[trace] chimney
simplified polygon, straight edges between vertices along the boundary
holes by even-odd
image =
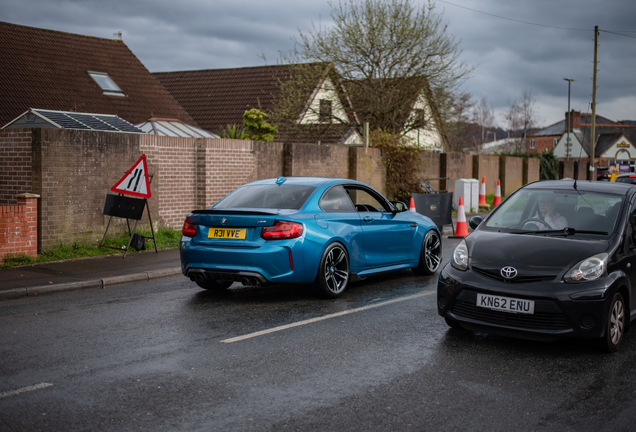
[[[570,113],[570,126],[569,130],[572,131],[575,129],[580,129],[580,111],[576,111],[572,110]],[[568,114],[566,111],[565,116],[565,120],[567,126],[568,118]]]

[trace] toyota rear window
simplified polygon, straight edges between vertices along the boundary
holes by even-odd
[[[240,188],[224,198],[214,206],[215,209],[252,208],[293,209],[299,210],[307,199],[315,189],[315,187],[294,185],[254,185]]]

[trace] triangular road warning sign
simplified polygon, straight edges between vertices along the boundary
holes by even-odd
[[[143,198],[151,198],[151,193],[149,183],[149,179],[145,155],[144,153],[133,166],[110,190],[113,192],[125,194]]]

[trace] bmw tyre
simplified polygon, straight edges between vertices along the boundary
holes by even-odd
[[[625,304],[623,297],[620,293],[617,292],[612,299],[606,325],[605,335],[597,340],[598,347],[604,352],[611,353],[616,352],[620,346],[626,329]]]
[[[318,273],[315,284],[315,288],[318,294],[327,298],[335,298],[341,295],[347,286],[349,278],[349,258],[345,247],[339,243],[332,243],[327,247],[322,256],[319,266]]]
[[[198,286],[204,289],[212,291],[224,291],[232,285],[233,281],[224,281],[208,280],[204,280],[200,282],[195,282]]]
[[[440,235],[437,231],[432,229],[433,230],[428,231],[423,242],[420,254],[418,266],[412,269],[413,272],[419,275],[432,275],[439,269],[442,259],[442,245]]]

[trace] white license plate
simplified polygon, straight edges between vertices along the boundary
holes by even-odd
[[[534,301],[530,300],[519,299],[497,296],[482,294],[478,293],[477,298],[476,305],[480,307],[507,312],[513,313],[534,314]]]

